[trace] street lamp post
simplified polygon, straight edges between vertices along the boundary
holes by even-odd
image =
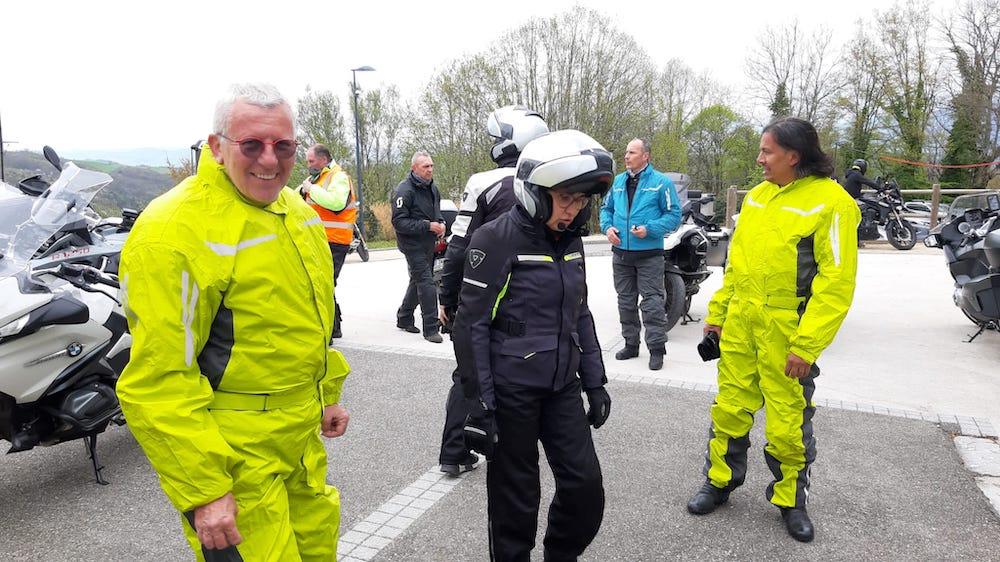
[[[360,231],[363,237],[365,233],[365,226],[364,217],[362,173],[360,147],[360,124],[358,108],[358,97],[359,91],[356,79],[356,72],[374,71],[376,69],[366,65],[351,70],[352,74],[352,88],[354,109],[356,148],[356,164],[357,186],[358,208],[358,222]]]

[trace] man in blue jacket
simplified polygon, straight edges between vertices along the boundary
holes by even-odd
[[[662,368],[667,338],[665,326],[663,238],[680,225],[681,209],[675,189],[671,180],[650,165],[650,143],[646,140],[637,138],[628,143],[624,157],[627,171],[617,175],[600,211],[600,225],[613,247],[613,272],[625,347],[616,353],[616,359],[623,360],[639,356],[640,328],[639,309],[646,329],[646,342],[650,355],[649,368],[656,371]],[[641,305],[637,299],[642,296]]]

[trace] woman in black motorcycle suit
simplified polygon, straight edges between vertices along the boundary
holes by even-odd
[[[611,155],[590,137],[578,131],[567,130],[544,135],[528,144],[518,160],[514,188],[518,203],[509,212],[477,230],[469,242],[454,335],[458,366],[470,408],[464,431],[471,449],[484,453],[489,461],[487,478],[490,551],[492,560],[527,560],[534,545],[540,497],[538,443],[542,443],[556,482],[544,543],[546,560],[575,560],[593,540],[603,519],[604,497],[602,477],[589,426],[600,428],[610,413],[610,399],[604,388],[606,378],[594,324],[588,305],[581,230],[590,216],[592,196],[606,194],[614,175]],[[581,392],[586,392],[591,410],[585,413]]]

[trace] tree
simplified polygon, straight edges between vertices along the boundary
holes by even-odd
[[[730,108],[722,105],[715,105],[706,108],[693,118],[685,130],[684,137],[688,144],[688,172],[696,182],[712,192],[719,192],[730,185],[746,185],[754,175],[754,171],[759,135],[746,121]]]
[[[653,99],[654,119],[648,126],[653,132],[650,139],[652,146],[652,160],[658,169],[673,171],[687,171],[687,147],[684,137],[684,128],[699,112],[708,106],[725,103],[730,91],[712,79],[708,73],[696,74],[693,70],[678,59],[671,59],[665,64],[654,85]]]
[[[305,95],[297,102],[297,119],[298,139],[303,151],[312,145],[317,143],[325,145],[338,163],[347,161],[352,155],[351,145],[348,141],[348,136],[340,106],[340,99],[332,91],[313,91],[307,85]]]
[[[322,144],[330,150],[335,161],[343,165],[350,159],[353,154],[348,141],[339,99],[331,91],[314,91],[307,85],[305,95],[297,101],[296,119],[299,147],[298,154],[288,185],[298,186],[308,175],[305,159],[306,149],[315,144]]]
[[[865,29],[863,22],[859,19],[854,37],[845,52],[841,66],[844,70],[845,84],[836,102],[837,106],[843,113],[847,124],[846,137],[842,152],[843,169],[847,170],[856,158],[872,159],[871,146],[883,99],[882,80],[881,76],[884,72],[883,64],[875,45]]]
[[[777,85],[777,87],[774,98],[769,106],[772,120],[782,117],[789,116],[791,113],[791,101],[787,94],[786,82],[782,82]]]
[[[996,160],[1000,155],[1000,71],[1000,0],[970,0],[961,7],[957,20],[945,24],[945,32],[961,89],[952,95],[950,109],[953,119],[943,160],[944,164],[968,164]],[[942,182],[955,183],[970,187],[984,185],[989,178],[989,168],[947,169],[942,176]]]
[[[361,158],[366,202],[386,201],[392,190],[402,178],[409,162],[404,166],[403,146],[406,121],[406,113],[396,85],[367,91],[359,100],[358,112],[360,127]],[[355,169],[352,160],[351,170]]]
[[[791,115],[815,122],[823,113],[824,108],[832,102],[842,83],[837,62],[830,46],[833,34],[823,26],[811,32],[801,30],[797,21],[777,27],[768,27],[759,37],[757,46],[751,51],[746,60],[746,74],[758,99],[767,102],[773,116]]]
[[[924,2],[915,5],[910,3],[904,8],[897,5],[890,12],[880,15],[881,52],[886,61],[882,84],[885,95],[883,106],[892,121],[891,125],[898,141],[897,148],[907,160],[922,161],[930,119],[935,107],[939,65],[934,61],[927,45],[929,6]],[[896,167],[896,175],[901,186],[905,188],[927,183],[925,176],[919,176],[917,168],[910,166]]]

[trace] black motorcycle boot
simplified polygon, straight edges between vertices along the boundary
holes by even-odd
[[[805,507],[795,508],[787,508],[781,507],[781,514],[786,526],[787,531],[791,537],[800,542],[808,543],[812,541],[814,537],[814,527],[808,515]]]
[[[687,508],[690,513],[697,515],[703,515],[711,513],[718,506],[727,502],[729,497],[730,492],[713,486],[710,482],[706,482],[695,494],[687,504]]]
[[[631,358],[638,357],[639,353],[639,348],[638,344],[632,345],[626,343],[625,347],[617,352],[616,351],[615,358],[617,360],[626,360]]]
[[[650,349],[649,369],[654,371],[662,369],[665,355],[665,346],[653,349]]]

